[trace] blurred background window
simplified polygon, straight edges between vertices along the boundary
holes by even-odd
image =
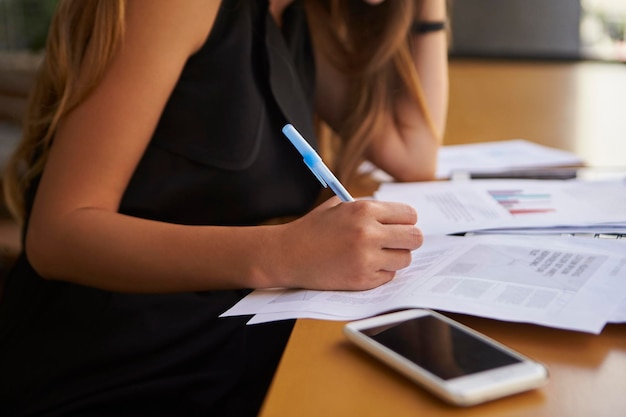
[[[626,24],[626,0],[581,0],[582,8],[581,31],[581,52],[583,57],[592,59],[613,60],[626,62],[626,44],[625,40]]]

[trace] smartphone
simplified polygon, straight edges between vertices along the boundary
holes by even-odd
[[[449,403],[460,406],[470,406],[539,387],[548,381],[548,370],[544,365],[525,356],[468,327],[434,311],[423,309],[411,309],[351,322],[345,325],[344,332],[348,339],[382,361]]]

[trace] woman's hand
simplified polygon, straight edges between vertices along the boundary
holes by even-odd
[[[417,212],[411,207],[404,204],[365,200],[347,203],[340,203],[338,198],[333,197],[303,217],[282,226],[278,241],[281,255],[272,268],[284,282],[285,286],[324,290],[362,290],[374,288],[391,280],[397,271],[409,265],[411,261],[411,251],[420,247],[423,242],[422,232],[415,225],[417,221]]]

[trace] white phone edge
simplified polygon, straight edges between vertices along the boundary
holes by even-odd
[[[449,403],[459,406],[470,406],[474,405],[541,387],[547,382],[549,375],[547,367],[541,363],[527,357],[495,340],[460,323],[434,311],[426,309],[409,309],[355,321],[348,323],[344,326],[344,333],[349,340],[367,352]],[[521,360],[521,362],[495,369],[485,371],[475,374],[452,379],[446,381],[432,374],[400,355],[364,334],[360,330],[387,324],[396,323],[414,318],[420,317],[425,315],[432,315],[464,330],[485,342],[500,349]]]

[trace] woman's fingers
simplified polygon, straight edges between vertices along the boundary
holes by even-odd
[[[377,217],[378,221],[383,224],[396,224],[415,225],[418,219],[418,215],[416,211],[413,207],[402,203],[383,202],[379,202],[373,206],[381,210]]]
[[[400,249],[383,249],[383,253],[381,259],[381,270],[386,271],[394,272],[405,268],[410,265],[412,258],[410,250]]]
[[[423,235],[421,230],[417,227],[410,225],[383,225],[383,236],[380,242],[382,248],[391,249],[404,249],[412,251],[419,248],[423,243]]]

